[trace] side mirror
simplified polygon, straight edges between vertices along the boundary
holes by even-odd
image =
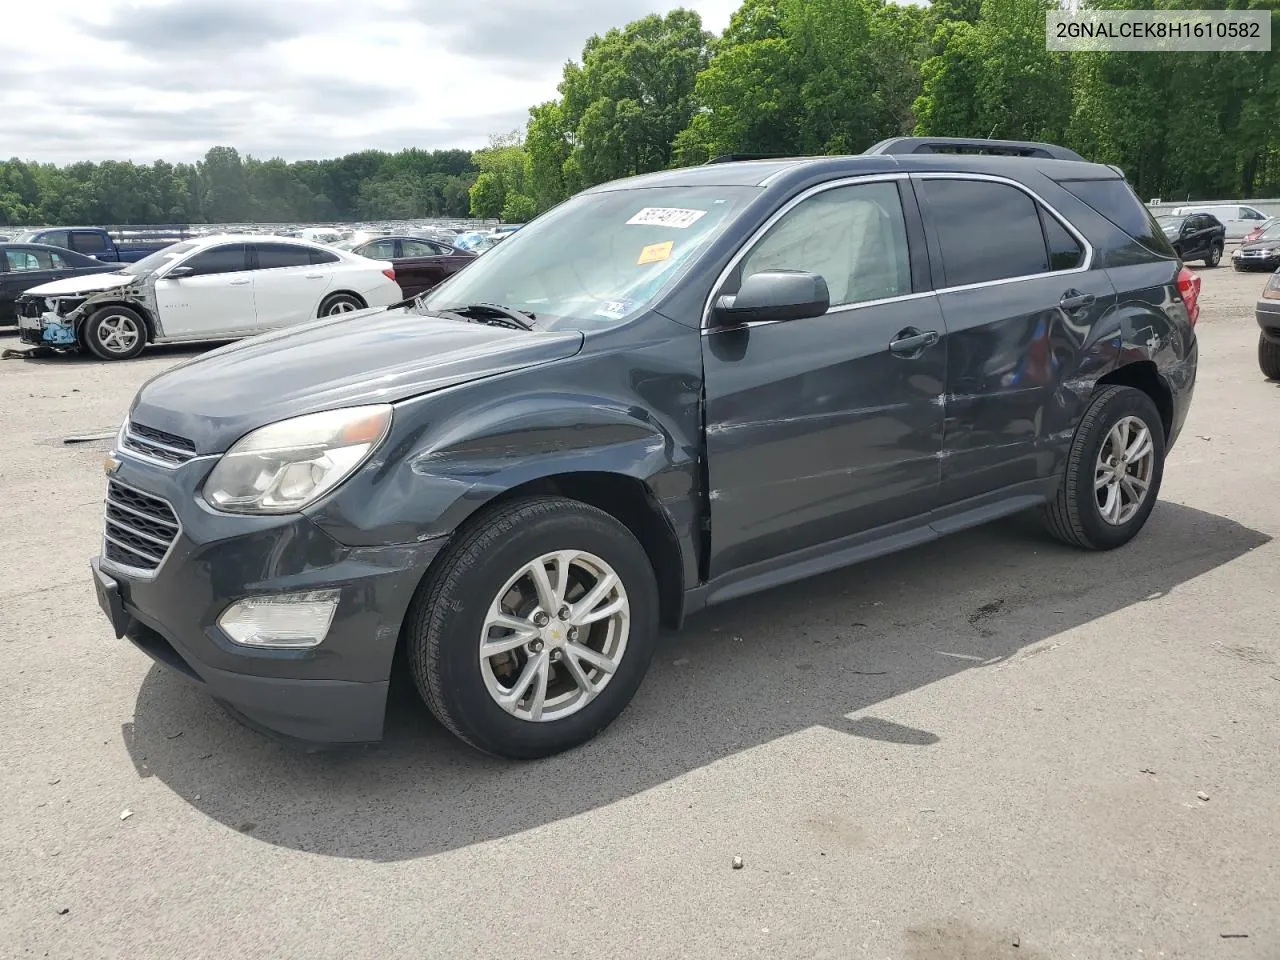
[[[768,270],[746,277],[736,295],[720,296],[713,310],[713,321],[720,326],[731,326],[749,322],[772,321],[788,321],[816,317],[825,314],[830,307],[830,293],[825,279],[818,274],[785,270]]]
[[[178,279],[192,274],[194,269],[189,266],[177,266],[172,269],[165,275],[164,279]]]

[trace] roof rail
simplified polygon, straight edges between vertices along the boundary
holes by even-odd
[[[708,160],[704,165],[742,161],[788,159],[789,157],[783,154],[726,154]]]
[[[1083,157],[1067,148],[1048,143],[972,138],[930,137],[899,137],[883,140],[863,152],[868,155],[887,155],[953,153],[988,154],[1079,161],[1083,161]]]

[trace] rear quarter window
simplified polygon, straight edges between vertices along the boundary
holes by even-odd
[[[1125,180],[1117,178],[1101,180],[1075,180],[1059,181],[1059,185],[1116,226],[1147,249],[1163,257],[1173,259],[1177,255],[1148,209],[1142,204]]]

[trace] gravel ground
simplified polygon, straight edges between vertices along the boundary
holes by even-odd
[[[0,552],[9,559],[0,586],[0,643],[10,670],[1,698],[0,955],[67,958],[418,957],[876,958],[918,960],[1280,957],[1280,701],[1276,409],[1280,395],[1257,371],[1252,304],[1265,278],[1204,269],[1200,380],[1189,423],[1168,464],[1161,501],[1143,535],[1120,552],[1092,556],[1054,545],[1019,518],[701,615],[665,643],[635,704],[601,739],[571,754],[528,766],[489,761],[453,741],[406,695],[394,702],[384,745],[340,754],[296,754],[242,728],[202,695],[111,635],[95,604],[86,561],[100,542],[103,443],[65,446],[64,436],[113,430],[140,383],[194,352],[156,349],[139,361],[111,366],[81,359],[0,362],[0,400],[8,455],[0,460]]]

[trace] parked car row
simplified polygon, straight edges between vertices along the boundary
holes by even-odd
[[[16,298],[20,338],[27,343],[65,349],[83,347],[105,360],[122,360],[137,356],[147,344],[240,338],[302,322],[307,319],[390,305],[404,299],[392,266],[322,245],[294,239],[227,235],[180,242],[110,273],[72,276],[28,289]]]

